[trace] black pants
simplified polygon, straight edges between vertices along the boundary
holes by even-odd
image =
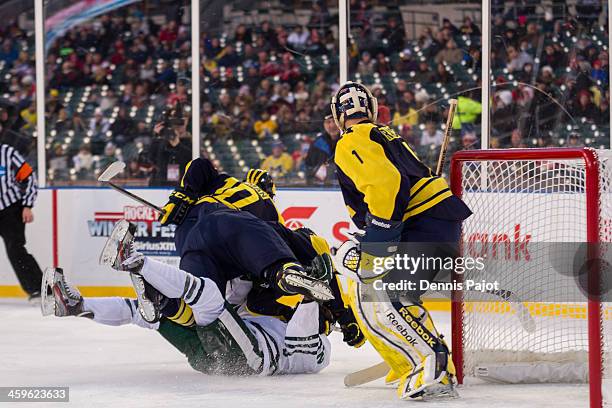
[[[42,280],[42,272],[38,264],[32,255],[28,253],[25,247],[26,242],[25,235],[25,225],[22,220],[22,213],[23,207],[19,204],[15,204],[5,209],[0,211],[0,235],[4,241],[7,254],[10,262],[24,291],[30,294],[40,291]]]

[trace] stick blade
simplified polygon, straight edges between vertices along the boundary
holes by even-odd
[[[126,165],[123,161],[117,161],[110,164],[103,172],[98,178],[98,181],[104,182],[108,182],[114,177],[125,169]]]
[[[387,375],[390,369],[387,363],[384,361],[375,365],[350,374],[346,375],[344,379],[344,385],[347,387],[353,387],[357,386],[374,381]]]

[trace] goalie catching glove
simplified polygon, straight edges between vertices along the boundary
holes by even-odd
[[[164,213],[160,215],[159,221],[163,225],[175,224],[180,225],[184,220],[192,206],[196,203],[198,198],[196,194],[187,189],[179,188],[171,193],[167,204],[163,207]]]

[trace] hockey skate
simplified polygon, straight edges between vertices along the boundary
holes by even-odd
[[[277,272],[276,279],[278,287],[283,291],[290,294],[301,294],[308,298],[318,301],[326,301],[334,299],[333,293],[328,283],[324,280],[314,277],[302,268],[299,264],[290,262],[283,265],[281,269]]]
[[[110,266],[112,268],[119,271],[125,271],[133,273],[138,273],[144,264],[144,256],[134,249],[134,234],[137,226],[125,220],[120,220],[115,226],[106,242],[99,259],[100,265]]]
[[[125,220],[121,220],[115,226],[104,247],[100,257],[100,264],[109,266],[115,270],[128,271],[138,299],[138,308],[139,312],[145,321],[149,323],[155,323],[159,321],[161,317],[161,309],[167,298],[144,280],[142,276],[138,274],[144,263],[144,256],[134,249],[134,234],[137,226]]]
[[[59,317],[72,316],[87,317],[91,318],[94,314],[83,310],[83,298],[77,288],[70,285],[66,280],[62,268],[47,268],[43,273],[41,308],[43,316],[53,315]]]
[[[167,302],[167,298],[150,284],[146,282],[142,276],[135,273],[130,273],[130,277],[137,296],[138,304],[138,310],[143,319],[148,323],[157,323],[161,318],[161,310]]]
[[[397,391],[400,399],[407,400],[417,399],[418,400],[433,400],[449,398],[456,398],[459,396],[455,388],[454,366],[447,351],[441,351],[429,356],[410,373],[401,377]]]

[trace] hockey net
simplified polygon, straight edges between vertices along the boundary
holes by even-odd
[[[453,354],[460,382],[466,377],[478,377],[488,381],[516,383],[557,382],[589,382],[591,407],[612,406],[612,307],[609,296],[588,296],[594,287],[610,287],[610,267],[582,265],[595,254],[612,264],[612,249],[605,244],[612,241],[612,153],[587,149],[518,149],[512,150],[469,151],[458,152],[453,156],[451,182],[454,193],[460,195],[474,213],[462,226],[462,255],[485,257],[485,268],[481,271],[473,270],[455,277],[460,280],[498,282],[500,292],[464,290],[453,293]]]

